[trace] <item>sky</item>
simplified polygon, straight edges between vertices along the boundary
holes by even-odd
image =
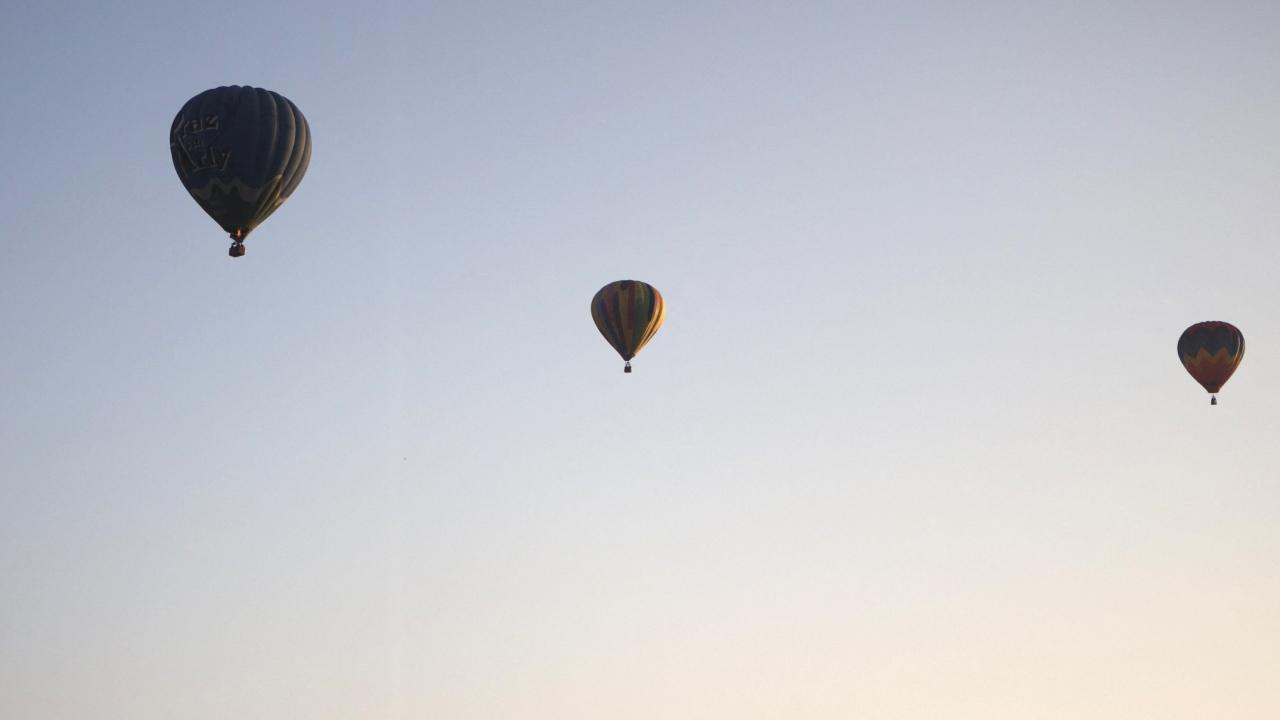
[[[7,1],[0,10],[0,131],[6,142],[0,212],[8,228],[0,275],[0,716],[30,720],[272,719],[1033,718],[1273,719],[1280,710],[1280,406],[1280,143],[1280,5],[1268,2],[944,2],[92,3]],[[288,96],[308,118],[315,144],[309,171],[291,199],[250,237],[246,258],[228,259],[226,236],[185,193],[169,160],[168,125],[188,97],[228,83],[261,86]],[[652,283],[667,299],[667,321],[628,374],[590,321],[589,301],[599,286],[626,277]],[[1174,347],[1184,327],[1224,319],[1243,330],[1249,351],[1215,407],[1179,364]]]

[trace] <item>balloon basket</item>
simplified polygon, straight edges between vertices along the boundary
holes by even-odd
[[[632,373],[632,369],[629,361],[625,363],[624,369],[624,373]]]

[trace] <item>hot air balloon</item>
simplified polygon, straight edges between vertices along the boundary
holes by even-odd
[[[624,372],[632,372],[630,361],[655,335],[665,319],[665,305],[661,294],[653,287],[643,282],[631,280],[623,280],[610,283],[597,292],[591,302],[591,315],[597,327],[606,340],[626,362]]]
[[[1245,344],[1242,333],[1234,326],[1226,322],[1210,321],[1195,324],[1185,330],[1178,341],[1177,349],[1180,360],[1190,375],[1211,394],[1211,405],[1217,405],[1216,394],[1236,370],[1244,354]]]
[[[307,170],[311,154],[311,137],[306,119],[291,101],[272,91],[252,87],[228,86],[207,90],[188,100],[175,117],[170,137],[173,160],[178,176],[197,203],[231,236],[233,243],[229,253],[233,258],[244,255],[244,238],[290,196]]]

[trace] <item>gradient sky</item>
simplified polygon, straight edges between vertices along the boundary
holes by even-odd
[[[0,717],[30,720],[789,718],[1275,719],[1280,712],[1280,203],[1280,6],[1273,2],[931,2],[249,3],[70,3],[9,0],[0,11],[0,80],[5,252],[0,264]],[[226,257],[227,238],[181,188],[168,157],[168,124],[189,96],[221,84],[253,84],[286,94],[307,116],[315,138],[311,167],[295,196],[251,237],[244,260]],[[668,300],[668,322],[627,374],[591,323],[587,304],[601,284],[625,277],[652,282]],[[1185,326],[1214,318],[1240,326],[1250,349],[1215,409],[1177,362],[1174,343]]]

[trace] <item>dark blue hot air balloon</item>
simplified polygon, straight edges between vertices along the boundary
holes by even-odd
[[[243,256],[245,237],[272,213],[292,194],[307,170],[311,153],[311,136],[306,119],[292,102],[275,92],[244,86],[226,86],[205,91],[186,102],[173,121],[170,139],[174,165],[182,183],[199,205],[232,237],[231,257]]]

